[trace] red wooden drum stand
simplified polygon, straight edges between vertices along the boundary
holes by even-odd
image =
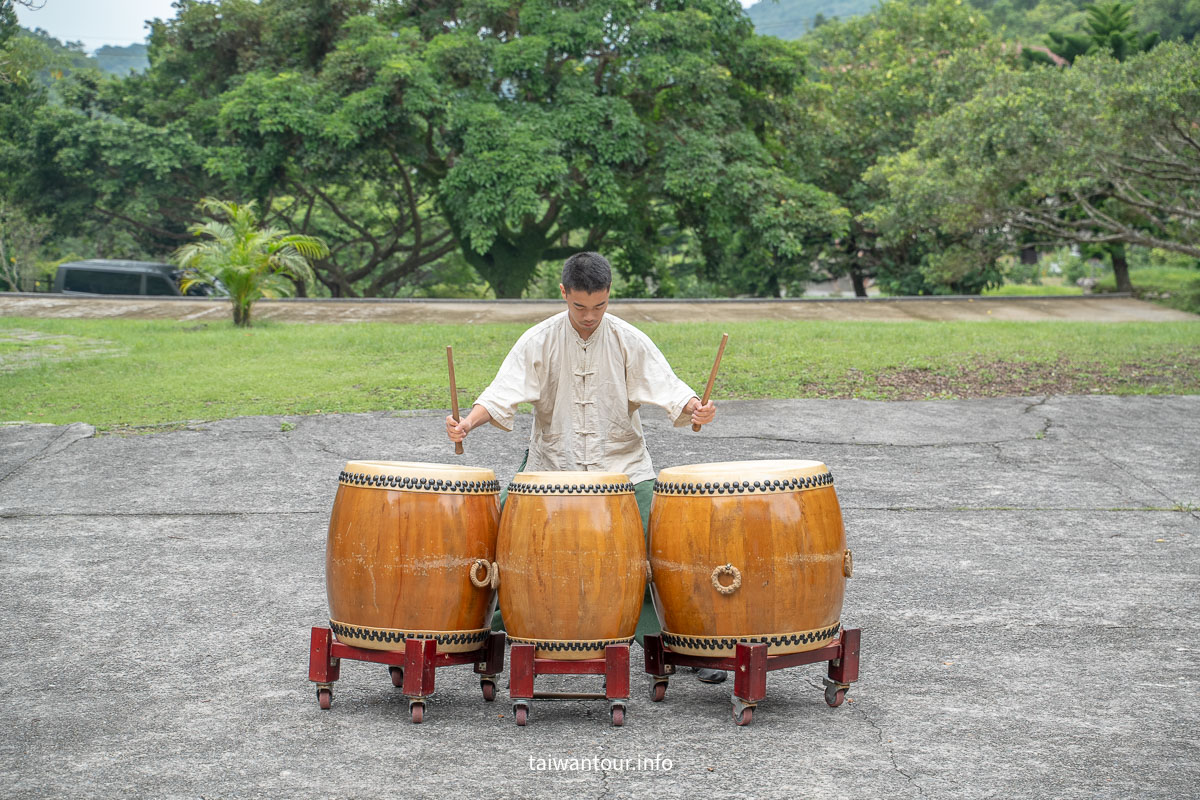
[[[825,702],[832,707],[841,706],[850,684],[858,680],[859,664],[860,629],[843,629],[831,643],[817,649],[793,653],[769,655],[766,643],[737,643],[734,657],[708,657],[680,654],[665,649],[660,635],[644,636],[645,671],[654,678],[651,693],[652,700],[658,702],[664,699],[669,678],[678,666],[723,670],[733,672],[732,714],[736,725],[743,726],[751,723],[755,706],[766,697],[766,674],[771,671],[828,660],[828,676],[825,680]]]
[[[495,677],[503,670],[504,652],[506,637],[502,632],[491,632],[482,647],[475,651],[452,653],[438,653],[436,641],[429,639],[405,638],[403,652],[359,648],[334,640],[330,627],[314,626],[312,630],[309,667],[309,680],[317,684],[317,697],[320,708],[329,709],[332,702],[332,684],[340,677],[340,660],[345,659],[387,664],[393,685],[401,688],[408,700],[412,723],[422,723],[426,701],[435,691],[435,669],[465,664],[474,664],[474,672],[479,674],[483,696],[486,701],[494,701],[496,694]]]
[[[612,726],[624,725],[625,708],[630,694],[630,661],[628,644],[610,644],[606,646],[604,658],[574,660],[536,658],[536,644],[512,644],[510,650],[510,697],[513,703],[515,720],[518,726],[526,726],[532,699],[605,700],[609,702]],[[540,674],[605,675],[605,693],[534,692],[534,677]]]

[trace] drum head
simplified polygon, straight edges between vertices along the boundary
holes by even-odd
[[[346,467],[339,477],[339,482],[346,486],[405,491],[464,494],[498,494],[501,488],[491,469],[453,465],[416,462],[355,461],[346,463]]]
[[[346,473],[359,475],[402,478],[416,478],[439,479],[450,482],[459,481],[490,481],[496,478],[493,470],[484,468],[446,464],[415,462],[371,461],[349,461],[344,468]]]
[[[613,472],[569,471],[558,472],[527,472],[517,473],[509,486],[509,492],[519,494],[615,494],[632,493],[635,489],[626,474]]]
[[[687,484],[699,484],[731,481],[759,481],[770,480],[786,481],[811,477],[828,473],[828,468],[822,462],[806,460],[764,460],[754,461],[719,462],[677,466],[661,470],[658,476],[659,482],[677,482]]]

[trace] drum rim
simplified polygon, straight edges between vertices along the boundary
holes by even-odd
[[[693,483],[708,481],[736,481],[800,477],[809,477],[829,472],[827,465],[820,461],[792,459],[775,459],[777,460],[709,462],[668,467],[661,470],[658,475],[658,480],[663,482],[670,481]]]
[[[495,471],[488,468],[462,465],[418,462],[371,460],[346,461],[344,472],[366,475],[390,477],[441,477],[450,476],[470,480],[495,480]]]
[[[760,462],[715,462],[711,464],[686,465],[662,470],[653,485],[654,495],[709,495],[746,496],[787,493],[829,488],[833,486],[833,474],[822,462],[777,460]],[[705,471],[700,469],[709,466],[721,467],[722,470]],[[775,465],[775,469],[762,469],[763,464]],[[761,466],[756,471],[748,468],[755,465]]]
[[[617,472],[595,471],[530,471],[517,473],[512,479],[512,483],[533,487],[564,485],[578,486],[583,485],[620,485],[631,483],[627,474]]]

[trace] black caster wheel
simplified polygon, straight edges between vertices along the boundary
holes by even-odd
[[[389,673],[392,685],[399,688],[403,686],[403,681],[404,675],[402,667],[393,666],[389,666]]]
[[[838,707],[844,702],[846,689],[831,685],[826,688],[824,694],[825,701],[829,707]]]
[[[332,698],[332,693],[331,689],[325,688],[317,689],[317,698],[319,706],[322,710],[328,710],[331,708]]]

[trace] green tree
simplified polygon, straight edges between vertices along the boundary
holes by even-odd
[[[59,231],[93,239],[111,255],[163,254],[190,238],[189,228],[198,222],[195,198],[225,194],[254,198],[266,224],[323,238],[331,253],[313,264],[317,280],[337,296],[394,294],[415,269],[452,251],[456,245],[423,186],[416,186],[414,169],[396,163],[396,137],[369,117],[377,111],[393,114],[388,97],[361,98],[355,77],[371,57],[341,33],[345,22],[371,6],[360,0],[265,0],[261,3],[226,0],[216,4],[183,2],[175,19],[155,21],[151,36],[151,70],[119,81],[95,75],[71,75],[63,84],[64,103],[36,119],[36,152],[24,177],[27,196],[38,198],[39,213],[55,215]],[[103,245],[102,238],[119,232],[123,241]],[[311,282],[302,282],[297,289],[306,294]]]
[[[1140,0],[1135,10],[1135,19],[1142,30],[1158,33],[1163,40],[1180,40],[1191,43],[1200,30],[1200,0]]]
[[[1005,39],[1014,39],[1026,46],[1042,38],[1047,30],[1077,30],[1084,24],[1085,15],[1081,10],[1082,0],[994,0],[971,0],[971,4],[986,15],[995,31]]]
[[[11,0],[0,0],[0,46],[2,46],[10,40],[15,34],[19,27],[18,20]]]
[[[172,256],[180,267],[197,272],[197,280],[223,284],[229,290],[233,304],[233,322],[239,326],[250,326],[252,305],[260,298],[286,296],[293,292],[289,280],[296,281],[310,277],[309,260],[325,256],[328,250],[324,243],[313,237],[290,233],[274,228],[263,228],[253,204],[239,205],[234,202],[207,198],[199,203],[204,212],[224,219],[211,219],[193,228],[191,232],[202,240],[181,246]]]
[[[415,143],[407,119],[411,111],[367,77],[388,70],[392,52],[391,41],[381,41],[376,23],[360,16],[348,23],[341,39],[326,56],[318,74],[286,72],[275,75],[258,72],[247,75],[241,85],[221,96],[220,129],[222,142],[209,162],[209,169],[230,184],[270,205],[271,219],[300,232],[318,234],[330,243],[330,255],[314,264],[315,275],[336,296],[395,295],[418,269],[456,250],[458,244],[438,212],[431,183],[407,158]]]
[[[37,226],[29,220],[39,215],[31,213],[24,177],[37,162],[33,159],[33,127],[31,122],[47,104],[46,90],[35,78],[48,62],[47,50],[29,37],[21,35],[11,0],[0,0],[0,213],[4,220],[0,224],[5,230],[0,235],[7,241],[0,262],[12,285],[17,277],[13,258],[24,258],[26,249],[16,244],[16,240],[29,241],[31,237],[26,235]],[[44,232],[33,239],[40,239]]]
[[[1004,75],[971,100],[922,125],[913,148],[883,161],[871,176],[888,192],[889,202],[873,215],[901,240],[932,229],[995,240],[1011,237],[1013,232],[1029,232],[1045,242],[1108,246],[1120,288],[1131,289],[1121,245],[1151,246],[1200,258],[1200,151],[1194,134],[1200,111],[1200,46],[1167,43],[1121,62],[1107,56],[1084,57],[1068,70],[1038,70]]]
[[[380,14],[374,46],[390,53],[386,68],[372,74],[378,94],[403,99],[406,126],[419,148],[408,156],[421,175],[437,187],[437,202],[470,263],[501,297],[520,296],[542,261],[560,259],[580,249],[612,249],[630,272],[653,268],[666,222],[694,233],[703,267],[716,275],[727,271],[730,252],[753,253],[770,264],[800,259],[805,238],[839,228],[845,219],[835,200],[783,170],[776,98],[789,98],[801,71],[787,44],[755,36],[738,3],[728,0],[628,0],[614,4],[565,5],[539,0],[500,5],[482,0],[388,4]]]
[[[1098,53],[1107,53],[1120,62],[1130,55],[1151,49],[1159,40],[1158,32],[1142,33],[1133,28],[1133,4],[1114,0],[1108,3],[1087,5],[1083,8],[1088,18],[1083,27],[1083,33],[1076,34],[1059,31],[1050,31],[1048,35],[1048,47],[1054,53],[1072,65],[1078,57]],[[1025,49],[1022,54],[1029,62],[1052,64],[1048,55],[1037,50]]]
[[[322,237],[331,251],[313,265],[318,280],[334,294],[393,294],[456,247],[499,296],[519,296],[540,264],[583,248],[605,248],[633,288],[669,292],[678,259],[742,292],[774,294],[807,276],[811,247],[846,228],[847,212],[803,175],[790,143],[810,134],[795,95],[805,71],[793,45],[755,35],[736,0],[623,0],[615,5],[443,0],[418,4],[378,0],[179,0],[175,18],[153,23],[147,72],[118,80],[74,72],[56,90],[62,99],[28,116],[13,183],[38,216],[53,214],[56,233],[108,240],[106,255],[158,254],[178,246],[196,223],[195,197],[234,196],[255,199],[265,224]]]
[[[35,258],[39,247],[49,231],[45,225],[28,219],[20,209],[0,198],[0,279],[9,291],[33,291],[37,273]]]
[[[949,0],[928,2],[887,2],[870,15],[845,22],[832,22],[817,29],[800,41],[811,68],[811,81],[800,86],[801,100],[810,113],[812,134],[792,138],[793,152],[812,182],[833,193],[853,216],[847,234],[822,250],[818,264],[831,276],[850,275],[858,296],[866,296],[866,281],[872,277],[894,293],[977,292],[989,281],[964,274],[948,283],[938,281],[955,274],[965,262],[958,258],[955,270],[932,266],[923,274],[919,268],[955,242],[936,230],[919,237],[886,237],[869,212],[886,198],[886,189],[864,177],[878,161],[910,148],[917,125],[966,100],[1013,61],[990,35],[986,20],[977,9]]]

